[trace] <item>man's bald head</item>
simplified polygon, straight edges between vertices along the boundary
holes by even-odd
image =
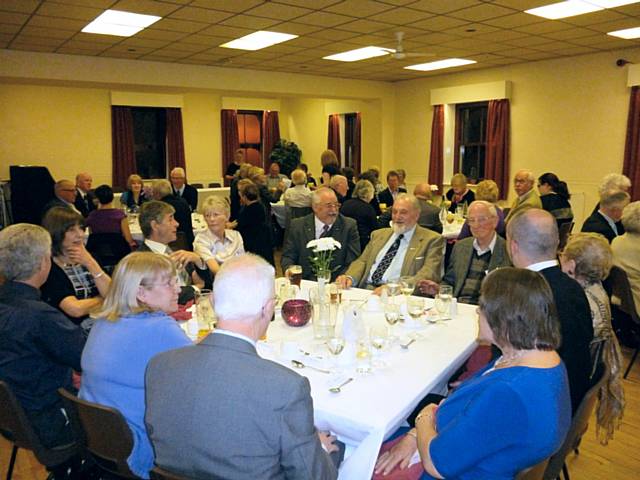
[[[507,237],[510,248],[515,242],[517,253],[512,251],[512,261],[516,267],[523,268],[531,264],[556,258],[559,241],[557,224],[555,218],[547,211],[535,208],[529,208],[516,213],[507,224]]]
[[[420,199],[427,200],[431,200],[431,188],[429,184],[425,182],[416,185],[413,192],[414,196]]]

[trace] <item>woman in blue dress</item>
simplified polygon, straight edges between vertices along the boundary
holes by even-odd
[[[494,343],[502,352],[502,356],[459,387],[438,405],[428,405],[416,416],[415,425],[392,449],[380,455],[375,472],[382,477],[397,468],[406,469],[417,449],[425,472],[421,478],[476,479],[506,480],[514,478],[517,473],[544,460],[559,449],[570,427],[571,415],[568,381],[564,365],[556,352],[561,340],[558,320],[551,291],[543,277],[536,272],[508,267],[495,270],[486,277],[482,285],[479,307],[479,341]]]

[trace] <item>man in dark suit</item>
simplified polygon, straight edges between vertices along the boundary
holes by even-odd
[[[345,176],[338,174],[331,176],[330,187],[335,193],[339,203],[342,205],[348,198],[349,187],[347,178]]]
[[[441,283],[453,286],[453,296],[463,303],[478,304],[481,283],[487,273],[497,268],[511,265],[507,251],[505,240],[496,233],[498,218],[495,206],[486,201],[475,201],[469,206],[467,222],[470,226],[472,236],[459,241],[454,246],[449,265]],[[431,280],[424,280],[418,283],[418,291],[432,295],[437,293],[439,285]]]
[[[426,228],[435,232],[441,234],[443,230],[443,226],[439,217],[440,209],[431,203],[431,189],[429,183],[419,183],[414,189],[414,196],[417,198],[420,205],[420,215],[417,224],[424,228]]]
[[[381,204],[386,204],[386,208],[391,208],[398,194],[407,192],[405,188],[400,187],[400,181],[399,176],[397,172],[392,170],[387,173],[387,181],[388,187],[384,190],[378,194],[378,202]]]
[[[621,221],[623,208],[630,203],[630,197],[627,192],[619,190],[613,190],[602,193],[600,197],[599,209],[591,214],[585,221],[581,230],[583,232],[592,232],[602,234],[611,243],[615,237],[625,233],[624,227]]]
[[[337,450],[333,436],[316,430],[313,423],[313,406],[308,380],[290,369],[260,357],[256,351],[256,343],[266,332],[274,311],[274,269],[265,261],[251,253],[226,261],[216,276],[213,293],[217,317],[217,329],[197,345],[166,352],[152,358],[146,372],[146,406],[145,423],[156,454],[156,465],[187,478],[236,478],[270,480],[289,478],[298,479],[331,480],[337,477],[336,468],[327,453]],[[246,285],[251,282],[251,295],[247,295]],[[209,372],[195,379],[194,372]]]
[[[196,188],[186,183],[186,175],[184,169],[180,167],[176,167],[170,172],[170,177],[173,193],[175,196],[180,197],[186,201],[191,211],[196,211],[198,204],[198,192]]]
[[[96,209],[96,199],[94,193],[91,188],[92,186],[92,176],[85,172],[76,175],[76,194],[74,202],[75,206],[86,219],[90,212]]]
[[[167,203],[175,209],[174,217],[178,224],[178,232],[182,232],[185,238],[187,250],[192,250],[194,238],[191,215],[191,211],[186,201],[177,195],[173,194],[171,184],[166,180],[155,180],[152,185],[153,198]]]
[[[360,254],[360,241],[356,222],[352,219],[339,214],[339,205],[334,191],[329,188],[321,188],[313,192],[312,199],[313,214],[292,220],[285,237],[281,261],[281,266],[284,273],[292,265],[302,265],[303,279],[312,280],[316,279],[312,269],[310,259],[314,254],[307,246],[309,241],[323,237],[332,237],[341,244],[341,249],[334,250],[331,264],[332,272],[332,280],[344,272],[347,268]]]
[[[54,186],[54,198],[49,201],[43,208],[41,218],[43,218],[50,209],[54,207],[65,207],[81,215],[82,214],[76,207],[74,203],[76,196],[76,190],[72,181],[64,179],[56,182]]]
[[[572,411],[575,412],[590,385],[591,361],[589,346],[593,338],[593,329],[589,305],[581,285],[560,270],[556,256],[559,241],[557,224],[554,218],[549,212],[536,208],[524,209],[512,217],[507,226],[507,246],[514,266],[540,272],[545,277],[552,290],[561,327],[562,344],[558,352],[566,366],[569,382],[572,406]]]
[[[374,288],[375,293],[380,292],[379,287],[389,280],[405,276],[411,276],[417,281],[424,279],[439,281],[441,276],[444,239],[440,235],[417,225],[420,209],[417,199],[409,194],[400,194],[394,204],[392,214],[393,227],[376,230],[371,234],[371,239],[361,256],[351,263],[345,274],[340,276],[336,281],[346,288],[353,286],[360,288]]]

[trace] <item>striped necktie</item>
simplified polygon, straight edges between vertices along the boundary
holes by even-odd
[[[330,236],[329,233],[331,227],[329,225],[325,224],[324,224],[319,238],[322,238]]]
[[[403,234],[400,234],[394,242],[389,248],[376,268],[371,278],[371,283],[376,286],[381,285],[383,276],[388,268],[392,262],[400,246],[400,243],[404,236]]]

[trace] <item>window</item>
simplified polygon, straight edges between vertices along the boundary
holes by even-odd
[[[456,107],[456,134],[454,156],[454,168],[456,172],[463,173],[468,179],[474,183],[484,178],[485,168],[486,134],[488,102],[477,103],[459,104]]]
[[[244,150],[245,154],[245,161],[257,166],[263,167],[261,152],[262,136],[262,119],[263,111],[242,110],[238,110],[237,117],[239,144],[240,148]]]
[[[167,177],[166,140],[166,109],[162,108],[141,108],[135,107],[131,109],[133,121],[134,139],[134,145],[136,161],[136,171],[141,177],[146,179]]]
[[[356,123],[357,113],[348,113],[344,115],[345,127],[344,150],[344,158],[343,165],[348,167],[355,168],[354,155],[357,141],[355,137],[356,133]]]

